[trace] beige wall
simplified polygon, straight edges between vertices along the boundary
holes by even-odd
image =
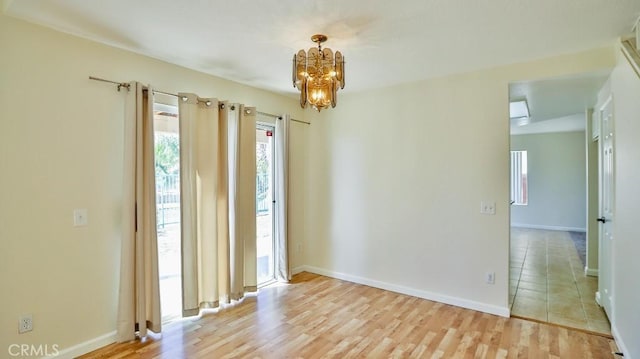
[[[0,357],[11,343],[57,344],[63,349],[112,332],[115,328],[120,249],[120,217],[122,170],[122,145],[124,94],[116,91],[113,85],[88,80],[89,75],[121,81],[136,80],[151,84],[157,89],[173,93],[184,91],[257,106],[258,110],[274,114],[289,112],[294,118],[303,119],[304,115],[296,100],[217,78],[159,61],[56,32],[0,15],[0,236]],[[292,242],[301,241],[304,229],[305,158],[306,126],[294,124],[292,128]],[[33,313],[34,331],[21,335],[16,332],[20,313]],[[72,227],[73,208],[88,208],[89,221],[88,227]],[[292,262],[298,266],[301,260],[293,254]]]
[[[322,113],[309,130],[309,197],[307,202],[308,234],[305,245],[307,269],[313,271],[485,311],[502,314],[508,313],[509,229],[509,152],[508,85],[511,81],[533,80],[611,68],[615,63],[613,48],[606,48],[581,53],[358,93],[341,95],[338,107]],[[480,201],[496,201],[496,215],[479,214]],[[484,284],[486,271],[495,271],[496,285]]]

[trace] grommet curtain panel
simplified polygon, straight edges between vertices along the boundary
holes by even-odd
[[[281,120],[276,120],[275,131],[275,183],[276,189],[275,226],[274,231],[276,251],[275,272],[276,280],[285,282],[291,280],[291,274],[289,261],[288,228],[288,193],[289,181],[288,177],[289,157],[289,147],[290,115],[284,115]]]
[[[213,308],[225,303],[242,298],[246,291],[256,291],[255,161],[255,109],[237,105],[232,105],[212,99],[202,99],[193,94],[180,93],[179,98],[181,198],[182,274],[183,316],[197,315],[202,308]]]
[[[122,236],[119,299],[117,322],[117,341],[122,342],[135,339],[136,331],[140,337],[146,337],[148,329],[159,334],[161,330],[161,314],[160,305],[156,219],[153,107],[153,89],[133,81],[127,94],[125,109],[124,128],[124,161],[123,184]]]
[[[256,218],[256,108],[236,104],[230,106],[228,113],[228,152],[229,194],[229,225],[230,271],[229,275],[231,284],[230,297],[234,300],[240,299],[246,292],[253,292],[257,290],[257,254],[256,241],[257,237]]]

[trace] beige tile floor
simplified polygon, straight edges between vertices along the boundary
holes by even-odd
[[[610,325],[602,308],[598,306],[595,300],[595,293],[597,289],[597,278],[584,275],[583,265],[568,232],[513,228],[511,232],[510,265],[510,302],[512,315],[523,317],[606,334],[610,334]]]

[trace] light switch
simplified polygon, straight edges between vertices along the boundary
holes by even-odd
[[[82,226],[87,226],[88,224],[88,210],[86,209],[75,209],[73,212],[73,223],[75,227]]]

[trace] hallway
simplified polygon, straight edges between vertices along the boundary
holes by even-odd
[[[510,302],[512,315],[610,335],[610,326],[602,308],[595,303],[595,294],[598,285],[597,277],[585,277],[583,264],[569,232],[518,228],[511,228],[510,264]]]

